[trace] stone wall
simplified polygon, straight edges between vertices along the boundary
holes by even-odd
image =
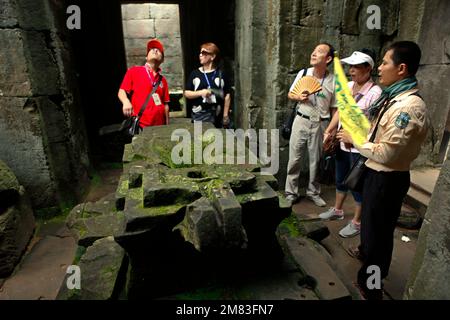
[[[421,84],[421,94],[428,106],[431,122],[431,129],[426,143],[416,164],[420,165],[429,161],[440,164],[443,162],[442,157],[448,143],[448,136],[450,132],[450,89],[447,83],[450,83],[450,24],[447,19],[450,15],[450,2],[446,1],[429,0],[427,1],[422,1],[423,10],[423,14],[419,32],[417,38],[422,50],[422,55],[421,66],[417,76]],[[447,136],[446,140],[442,139]]]
[[[170,91],[183,89],[183,66],[180,33],[180,26],[178,5],[174,4],[160,4],[150,3],[146,4],[126,4],[122,5],[122,15],[124,38],[127,55],[127,66],[141,65],[145,62],[146,46],[147,41],[151,38],[159,38],[163,43],[165,50],[165,61],[161,67],[169,85]]]
[[[13,170],[19,181],[30,194],[33,205],[37,207],[47,207],[76,201],[85,186],[89,161],[87,155],[87,144],[83,119],[77,107],[77,87],[75,75],[71,73],[70,46],[65,39],[65,17],[59,14],[67,9],[61,2],[35,1],[22,1],[0,0],[0,78],[0,158]]]
[[[20,185],[15,176],[7,166],[0,159],[0,278],[6,278],[12,273],[15,267],[20,261],[20,259],[26,248],[33,233],[35,222],[28,195],[22,185]]]

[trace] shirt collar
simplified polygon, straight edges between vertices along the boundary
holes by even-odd
[[[153,71],[152,70],[148,64],[149,63],[145,63],[144,67],[149,71]],[[161,72],[161,68],[159,66],[157,70],[154,71],[159,74]]]
[[[419,91],[420,90],[416,87],[417,88],[413,88],[409,90],[403,92],[394,97],[395,100],[399,100],[414,93]]]
[[[358,94],[363,95],[363,96],[367,94],[372,87],[374,83],[372,79],[369,79],[356,94]],[[352,88],[356,83],[357,82],[353,82]]]

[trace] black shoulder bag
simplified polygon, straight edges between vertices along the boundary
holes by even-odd
[[[152,97],[152,96],[156,91],[162,79],[162,76],[160,75],[156,84],[152,89],[152,90],[147,97],[139,112],[138,116],[133,116],[128,118],[122,122],[120,130],[125,135],[129,137],[133,137],[135,135],[139,134],[140,130],[142,130],[140,126],[139,125],[140,119],[148,103]]]
[[[297,103],[296,103],[288,117],[282,125],[281,124],[280,130],[281,134],[284,139],[289,140],[291,135],[293,123],[297,114]],[[307,68],[302,69],[303,73],[299,80],[306,75],[307,71]]]
[[[366,172],[367,168],[365,164],[367,157],[365,157],[360,154],[358,158],[354,163],[350,170],[344,179],[343,184],[345,186],[349,189],[356,192],[362,192]],[[375,138],[378,128],[379,123],[387,110],[397,101],[394,100],[387,105],[382,112],[377,122],[373,132],[368,142],[374,142]]]

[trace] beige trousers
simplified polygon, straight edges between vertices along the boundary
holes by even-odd
[[[297,115],[294,121],[289,146],[289,159],[287,169],[287,176],[285,188],[285,193],[297,196],[299,195],[299,179],[302,162],[308,151],[309,165],[309,181],[306,192],[307,196],[320,195],[321,190],[320,185],[317,181],[317,176],[322,149],[323,133],[328,125],[330,120],[324,120],[317,122],[313,122]]]

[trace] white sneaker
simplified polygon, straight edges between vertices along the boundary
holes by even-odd
[[[334,207],[330,207],[328,210],[320,214],[319,213],[319,218],[321,218],[323,220],[340,220],[344,219],[344,212],[338,213]]]
[[[314,202],[315,205],[320,207],[324,207],[326,206],[326,202],[318,195],[314,195],[312,196],[307,196],[307,200],[308,199]]]
[[[291,206],[297,201],[298,197],[294,195],[291,194],[286,196],[286,200],[290,205]]]
[[[354,221],[350,221],[344,228],[339,231],[339,235],[344,238],[352,237],[358,235],[360,232],[360,226],[352,222]]]

